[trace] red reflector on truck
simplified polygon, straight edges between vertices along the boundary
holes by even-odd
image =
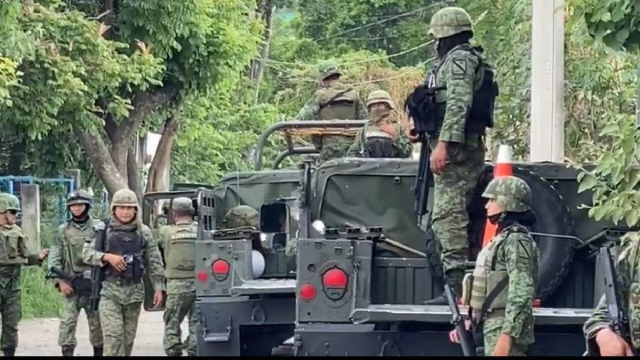
[[[334,267],[326,272],[323,276],[323,283],[326,288],[340,289],[344,289],[347,287],[348,277],[346,273],[340,268]]]
[[[306,283],[307,284],[303,284],[300,288],[299,294],[301,299],[306,300],[312,300],[316,295],[316,290],[313,286],[313,285]]]
[[[228,277],[230,269],[230,264],[226,261],[222,259],[217,259],[219,260],[214,261],[211,266],[211,270],[214,277],[217,281],[224,281]]]

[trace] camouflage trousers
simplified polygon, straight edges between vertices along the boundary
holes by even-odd
[[[345,136],[328,136],[318,136],[314,137],[314,144],[320,151],[318,159],[320,163],[333,159],[338,158],[345,157],[349,149],[353,142],[353,139]]]
[[[138,325],[139,316],[141,311],[142,302],[136,302],[128,304],[122,304],[107,298],[101,297],[99,305],[99,312],[102,330],[104,337],[104,356],[131,356]]]
[[[9,284],[9,287],[0,289],[0,313],[2,321],[2,329],[0,339],[0,347],[2,350],[11,349],[16,349],[18,345],[18,324],[21,319],[21,290],[14,290]]]
[[[195,302],[196,296],[195,292],[187,292],[189,293],[172,294],[168,294],[165,306],[164,317],[163,315],[165,326],[163,344],[165,352],[167,356],[181,356],[184,348],[189,356],[196,356],[197,351],[196,336],[196,330],[198,322],[195,310]],[[188,322],[189,334],[185,342],[187,346],[183,346],[181,339],[181,322],[188,316]]]
[[[434,173],[434,200],[431,218],[431,224],[436,240],[441,244],[441,259],[445,273],[455,269],[465,270],[465,263],[467,259],[468,239],[467,230],[469,223],[468,207],[471,201],[478,180],[484,169],[484,143],[481,137],[468,138],[466,144],[458,144],[450,143],[448,147],[448,154],[449,162],[439,176]],[[436,142],[432,140],[431,144],[433,148]]]
[[[83,308],[87,318],[89,330],[89,338],[90,342],[93,347],[103,347],[103,338],[99,313],[88,311],[90,302],[89,296],[80,296],[75,294],[67,297],[63,296],[62,303],[62,312],[60,318],[58,344],[62,347],[70,346],[73,347],[77,346],[76,331],[80,312]]]
[[[492,356],[496,345],[500,336],[503,332],[504,316],[497,316],[495,317],[488,317],[485,321],[483,327],[484,352],[485,356]],[[510,348],[509,356],[526,356],[526,353],[530,345],[534,341],[528,341],[531,336],[532,340],[533,332],[524,331],[522,336],[513,340]]]

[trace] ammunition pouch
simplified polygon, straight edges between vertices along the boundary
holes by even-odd
[[[75,293],[81,296],[91,296],[92,288],[93,286],[91,278],[91,271],[90,269],[76,275],[72,281],[72,286]]]
[[[363,157],[374,158],[388,158],[393,157],[393,142],[390,135],[381,131],[367,131],[366,127],[363,132],[362,147],[362,153]]]

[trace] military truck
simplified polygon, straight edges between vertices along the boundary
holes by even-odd
[[[278,353],[278,346],[293,335],[295,316],[295,262],[293,257],[285,255],[291,239],[306,235],[306,230],[309,223],[304,211],[298,210],[310,208],[300,202],[300,185],[303,169],[277,169],[285,158],[293,155],[318,153],[314,148],[295,148],[290,138],[294,135],[309,135],[315,133],[356,133],[358,128],[364,126],[365,121],[315,121],[297,122],[291,121],[276,124],[264,131],[257,143],[254,171],[232,173],[225,176],[212,190],[198,189],[198,209],[215,214],[212,220],[198,222],[200,235],[196,244],[196,253],[200,255],[196,260],[197,297],[196,310],[200,319],[198,335],[198,356],[236,356],[271,355],[273,349]],[[237,205],[248,205],[260,212],[260,229],[247,228],[225,229],[222,219],[228,210]],[[264,148],[269,136],[277,131],[284,131],[287,136],[287,148],[276,157],[272,169],[262,170]]]
[[[325,229],[322,233],[310,230],[311,237],[298,239],[296,298],[296,327],[294,340],[279,347],[282,352],[287,346],[295,356],[375,356],[394,355],[409,356],[462,355],[461,346],[448,341],[451,313],[447,306],[422,306],[424,301],[439,296],[442,291],[442,278],[433,237],[427,236],[415,221],[413,187],[418,165],[414,160],[392,159],[363,159],[347,158],[326,162],[303,178],[310,179],[310,218],[321,221]],[[594,259],[599,247],[613,245],[630,229],[591,219],[581,205],[591,203],[591,193],[578,193],[577,170],[563,164],[547,163],[522,164],[513,165],[515,175],[525,180],[534,192],[533,207],[539,220],[531,229],[541,251],[537,297],[541,303],[534,310],[536,325],[536,343],[529,351],[529,355],[582,355],[585,349],[581,328],[602,292]],[[469,212],[471,218],[469,264],[470,270],[480,248],[486,217],[485,202],[480,195],[492,177],[493,164],[487,163],[485,172],[479,182]]]

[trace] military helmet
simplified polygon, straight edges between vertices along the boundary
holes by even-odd
[[[0,214],[12,210],[17,212],[20,211],[20,200],[15,196],[11,194],[7,193],[0,193]]]
[[[371,105],[377,103],[386,103],[391,109],[395,109],[395,105],[390,95],[387,91],[383,90],[373,90],[368,96],[366,104],[367,108]]]
[[[473,26],[471,18],[467,11],[459,7],[447,7],[438,11],[432,16],[429,28],[429,34],[434,36],[435,38],[440,39],[449,37],[465,31],[469,31],[473,32]]]
[[[532,194],[530,187],[524,180],[513,176],[507,176],[495,178],[490,182],[482,195],[484,198],[496,200],[507,212],[523,212],[531,210]]]
[[[321,63],[318,67],[318,80],[321,81],[332,75],[341,75],[341,71],[340,73],[338,65],[335,61],[327,61],[323,63]]]
[[[193,211],[194,209],[192,200],[186,197],[178,197],[173,200],[172,206],[172,210],[177,211]]]
[[[67,206],[70,206],[78,204],[84,204],[88,206],[92,206],[92,198],[91,196],[87,191],[83,190],[75,190],[77,191],[73,191],[68,194],[66,202]]]
[[[116,191],[113,197],[111,204],[112,208],[117,206],[130,207],[138,207],[138,200],[136,194],[132,191],[128,189],[121,189]]]
[[[248,226],[252,226],[259,229],[259,214],[256,210],[249,206],[244,205],[240,205],[233,208],[227,212],[224,219],[226,228],[234,228]]]

